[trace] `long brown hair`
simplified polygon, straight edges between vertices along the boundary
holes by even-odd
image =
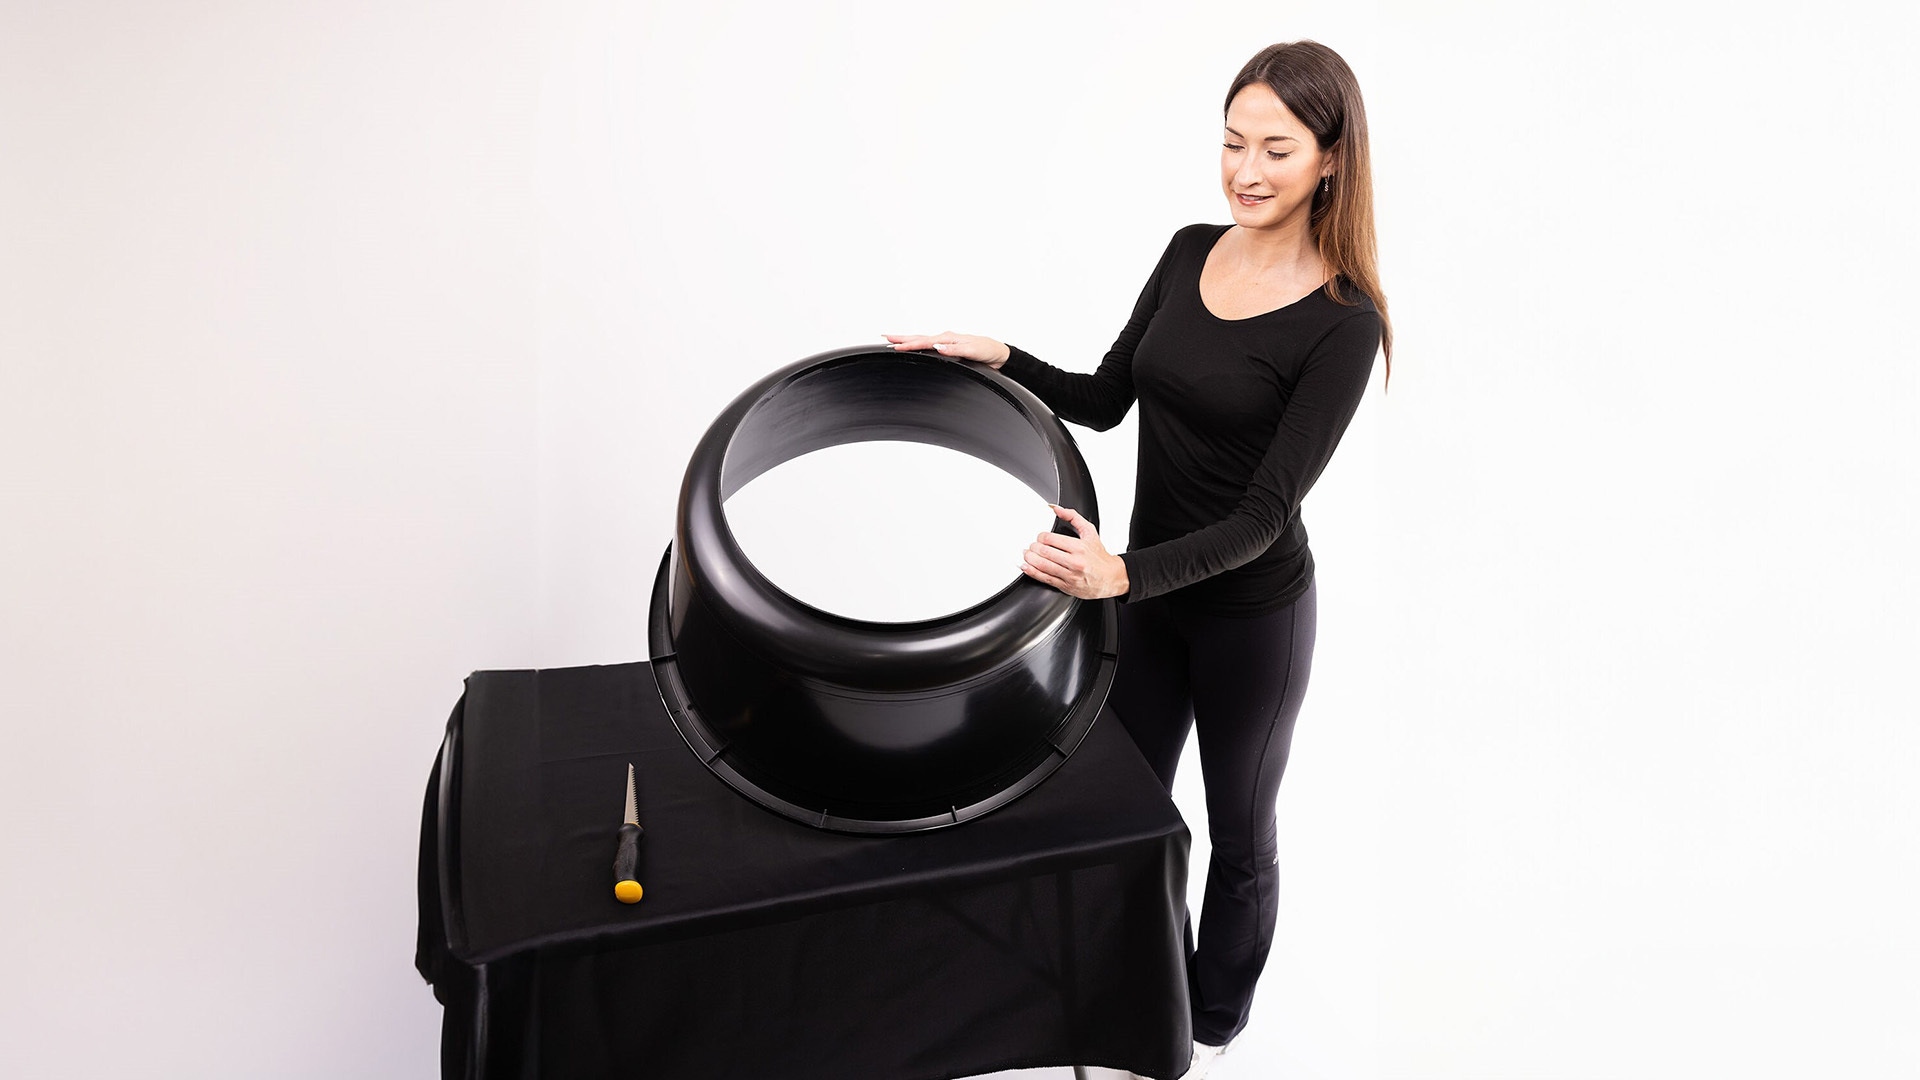
[[[1356,77],[1345,61],[1333,50],[1311,39],[1274,44],[1257,53],[1236,76],[1226,97],[1225,111],[1241,90],[1253,83],[1265,84],[1312,133],[1321,152],[1333,152],[1337,164],[1328,191],[1314,190],[1308,225],[1323,260],[1334,275],[1328,290],[1334,301],[1345,304],[1338,279],[1343,276],[1372,301],[1380,313],[1387,380],[1391,375],[1392,327],[1379,278],[1369,146],[1364,106]]]

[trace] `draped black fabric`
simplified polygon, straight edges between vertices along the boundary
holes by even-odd
[[[852,837],[810,829],[754,806],[705,770],[668,720],[647,664],[474,673],[449,723],[447,742],[430,778],[421,827],[419,968],[444,1006],[443,1077],[656,1077],[678,1080],[932,1080],[1046,1065],[1103,1065],[1171,1079],[1186,1069],[1190,1036],[1182,939],[1189,835],[1176,810],[1111,713],[1104,714],[1071,758],[1043,784],[1008,807],[958,827],[897,837]],[[612,868],[629,761],[638,775],[643,901],[629,907],[612,898]]]

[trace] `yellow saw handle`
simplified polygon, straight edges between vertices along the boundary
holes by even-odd
[[[643,830],[638,824],[627,823],[620,826],[620,838],[614,865],[614,896],[623,903],[630,904],[636,903],[642,898],[643,890],[636,877],[638,849],[638,842]]]

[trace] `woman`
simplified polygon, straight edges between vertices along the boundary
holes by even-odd
[[[1212,849],[1197,947],[1188,939],[1195,1078],[1247,1022],[1253,990],[1271,945],[1276,913],[1276,797],[1310,670],[1318,596],[1299,505],[1329,459],[1367,388],[1376,352],[1385,347],[1390,373],[1391,333],[1376,266],[1368,144],[1362,99],[1352,71],[1335,51],[1301,40],[1262,49],[1235,78],[1227,96],[1220,176],[1233,224],[1188,226],[1174,234],[1113,347],[1093,374],[1068,374],[998,340],[975,335],[886,336],[897,348],[984,362],[1027,386],[1065,420],[1110,429],[1137,400],[1141,410],[1136,498],[1129,551],[1115,555],[1074,508],[1054,508],[1080,535],[1041,534],[1023,555],[1025,574],[1080,598],[1121,598],[1119,667],[1109,701],[1169,792],[1189,727],[1197,729]]]

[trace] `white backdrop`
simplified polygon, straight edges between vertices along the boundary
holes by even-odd
[[[444,718],[468,670],[640,659],[647,592],[688,450],[724,402],[773,366],[896,330],[989,332],[1070,368],[1097,362],[1174,228],[1227,218],[1216,177],[1220,97],[1245,57],[1270,42],[1311,36],[1340,50],[1361,77],[1373,129],[1383,269],[1399,346],[1391,392],[1374,388],[1306,510],[1322,575],[1320,651],[1281,799],[1281,927],[1251,1026],[1217,1076],[1463,1078],[1911,1076],[1920,1068],[1920,797],[1916,797],[1916,351],[1906,327],[1920,248],[1906,130],[1918,98],[1906,53],[1917,27],[1868,6],[1577,5],[902,4],[70,3],[0,5],[0,907],[0,1073],[12,1076],[420,1077],[434,1073],[439,1009],[410,968],[418,801]],[[914,590],[917,544],[964,518],[870,457],[856,467],[873,507],[793,534],[801,551],[874,543],[878,562],[848,598]],[[1125,539],[1133,424],[1083,437],[1116,545]],[[1010,511],[1006,570],[1035,524]],[[1191,768],[1179,800],[1200,827]]]

